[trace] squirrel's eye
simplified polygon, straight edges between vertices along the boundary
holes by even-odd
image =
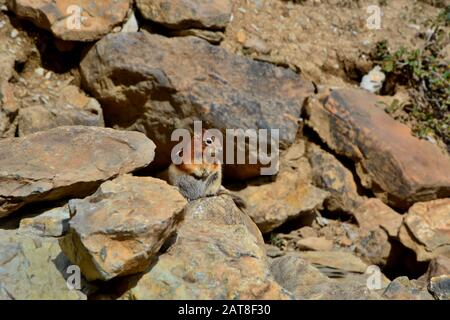
[[[179,150],[177,153],[178,156],[181,157],[183,156],[183,150]]]
[[[206,140],[206,144],[211,145],[213,141],[211,138],[207,138]]]

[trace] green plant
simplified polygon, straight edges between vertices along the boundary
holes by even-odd
[[[277,234],[271,233],[269,242],[270,244],[275,246],[279,248],[282,248],[283,244],[283,241]]]
[[[450,5],[441,12],[435,21],[430,22],[429,26],[431,31],[425,34],[425,44],[419,48],[408,49],[403,47],[392,53],[389,49],[388,41],[383,41],[377,44],[376,49],[372,57],[376,63],[381,65],[388,78],[393,79],[399,83],[407,86],[412,103],[401,106],[408,116],[406,121],[412,124],[413,132],[420,137],[434,136],[442,139],[450,151],[450,64],[449,57],[443,54],[445,47],[449,45]],[[394,105],[386,108],[387,113],[395,114],[400,105]]]

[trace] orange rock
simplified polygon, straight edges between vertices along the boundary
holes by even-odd
[[[50,31],[58,38],[68,41],[91,41],[99,39],[112,30],[117,25],[121,23],[125,20],[127,13],[131,6],[131,0],[125,0],[108,1],[104,0],[79,0],[75,1],[71,0],[9,0],[8,5],[9,9],[14,12],[17,16],[31,21],[37,26]]]
[[[418,201],[426,201],[450,196],[450,157],[446,155],[436,146],[428,142],[412,136],[409,128],[393,119],[377,106],[378,97],[363,90],[346,89],[334,90],[327,98],[320,101],[312,101],[307,108],[309,126],[313,128],[327,144],[334,151],[355,161],[357,172],[364,186],[373,190],[377,196],[394,207],[406,208]]]
[[[120,174],[128,173],[146,166],[151,162],[154,156],[154,144],[141,133],[120,131],[107,128],[74,126],[70,127],[61,127],[19,138],[0,139],[0,217],[8,215],[28,203],[56,200],[68,197],[85,196],[94,191],[103,181],[108,180]]]
[[[425,261],[430,260],[442,254],[446,255],[450,255],[450,198],[418,203],[411,207],[405,217],[399,234],[402,244],[416,252],[418,261]]]
[[[70,200],[69,205],[71,213],[75,215],[69,222],[69,234],[60,241],[62,250],[72,262],[80,267],[81,271],[87,280],[109,280],[115,277],[132,274],[146,270],[161,246],[173,232],[182,217],[183,210],[187,202],[175,187],[170,186],[164,181],[150,177],[134,177],[130,175],[123,175],[113,180],[103,183],[95,194],[80,200]]]
[[[381,226],[391,237],[397,237],[400,227],[402,223],[403,217],[381,201],[382,200],[371,198],[373,199],[368,199],[359,206],[353,213],[362,231],[366,232],[374,230]]]
[[[185,212],[185,218],[178,229],[176,240],[170,248],[164,254],[160,255],[154,266],[140,278],[135,286],[123,295],[122,299],[136,299],[140,300],[155,299],[196,299],[287,299],[291,297],[274,280],[271,276],[261,235],[252,221],[236,207],[233,201],[228,196],[221,196],[197,200],[189,204]]]
[[[137,6],[142,14],[145,18],[161,24],[169,28],[176,29],[198,28],[223,29],[227,26],[230,21],[232,10],[232,2],[229,0],[137,0]]]

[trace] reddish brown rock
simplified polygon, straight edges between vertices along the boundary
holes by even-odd
[[[123,295],[122,299],[171,299],[287,299],[291,297],[273,279],[270,274],[261,234],[251,220],[237,208],[231,198],[227,196],[222,196],[202,199],[193,202],[186,208],[184,220],[178,229],[176,238],[173,244],[164,254],[160,255],[155,265],[145,274],[140,278],[135,286]]]
[[[166,239],[171,235],[182,216],[183,210],[187,202],[181,194],[173,187],[161,180],[149,177],[134,177],[130,175],[123,175],[111,181],[104,182],[94,194],[84,199],[78,200],[70,200],[69,205],[71,214],[75,215],[69,223],[69,234],[60,242],[62,250],[73,263],[79,266],[86,279],[90,281],[98,279],[105,280],[120,276],[141,272],[148,268],[152,260]]]
[[[436,146],[426,141],[413,137],[409,128],[393,119],[377,106],[378,97],[362,90],[343,89],[334,91],[322,101],[312,100],[308,107],[308,123],[334,151],[355,161],[357,165],[357,171],[364,186],[371,189],[386,202],[395,207],[406,208],[416,202],[436,199],[450,196],[450,157],[446,155]]]
[[[353,241],[354,248],[356,253],[365,261],[369,263],[370,265],[385,266],[392,252],[392,246],[389,240],[387,232],[380,227],[376,227],[376,228],[368,230],[362,230],[357,239]]]
[[[174,144],[170,140],[173,129],[192,126],[193,120],[203,120],[203,127],[212,127],[225,131],[225,129],[280,129],[280,147],[287,147],[294,142],[298,128],[298,121],[305,98],[313,92],[312,84],[303,80],[296,74],[288,69],[234,55],[219,47],[211,45],[206,41],[195,37],[185,37],[167,38],[155,34],[141,33],[109,34],[96,44],[87,54],[80,65],[84,85],[102,105],[106,124],[114,127],[142,131],[155,142],[158,148],[158,158],[154,164],[167,165],[170,161],[170,152]],[[234,172],[246,177],[260,175],[257,165],[238,165]],[[248,170],[256,166],[257,170]]]
[[[393,280],[386,289],[383,294],[383,297],[390,300],[433,300],[433,298],[427,290],[426,286],[420,282],[416,280],[410,280],[405,276],[399,277]]]
[[[407,247],[415,251],[418,261],[425,261],[430,260],[440,255],[450,255],[450,198],[418,203],[410,208],[404,219],[399,233],[400,241]]]
[[[145,18],[163,25],[169,28],[174,29],[200,28],[215,29],[224,29],[230,21],[232,10],[232,2],[229,0],[137,0],[137,6],[142,14]]]
[[[327,192],[318,188],[312,184],[311,173],[311,168],[308,161],[304,156],[304,144],[300,143],[292,146],[282,157],[280,171],[276,177],[261,177],[248,182],[245,188],[236,193],[244,199],[247,204],[247,212],[263,233],[267,233],[273,230],[289,220],[314,211],[316,209],[321,208],[324,201],[329,195]]]
[[[8,8],[20,17],[29,20],[39,27],[51,31],[57,38],[70,41],[91,41],[99,39],[111,31],[117,25],[121,24],[126,17],[127,13],[131,6],[131,0],[119,0],[111,1],[99,0],[95,1],[91,0],[79,0],[75,1],[69,0],[41,0],[37,1],[31,0],[7,0]]]
[[[368,199],[361,204],[353,213],[354,216],[362,232],[367,232],[375,230],[379,227],[383,229],[392,237],[397,237],[400,227],[402,223],[403,217],[381,201],[381,200],[373,198],[374,199]]]
[[[336,157],[322,149],[317,145],[313,143],[307,143],[307,156],[311,164],[312,170],[313,181],[315,185],[324,190],[328,191],[330,195],[325,202],[325,207],[331,211],[342,211],[350,213],[361,204],[364,199],[363,197],[359,196],[353,175]]]
[[[6,216],[20,208],[25,204],[39,201],[51,201],[69,197],[85,196],[96,189],[103,181],[113,178],[118,175],[128,173],[148,165],[154,157],[154,144],[141,133],[119,131],[112,129],[92,127],[74,126],[72,127],[61,127],[46,131],[36,133],[22,138],[13,138],[0,140],[0,217]]]

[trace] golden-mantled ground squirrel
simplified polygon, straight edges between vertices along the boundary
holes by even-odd
[[[181,194],[190,201],[205,197],[224,194],[231,196],[233,200],[240,209],[244,209],[246,206],[244,200],[238,196],[230,192],[222,186],[222,164],[218,155],[224,151],[221,142],[213,136],[207,134],[207,131],[203,131],[202,134],[195,134],[190,143],[177,154],[183,161],[179,164],[171,164],[168,170],[168,180],[170,184],[178,187]],[[196,142],[199,147],[195,148]]]
[[[176,164],[172,163],[169,168],[168,173],[169,183],[178,187],[183,196],[190,200],[194,200],[203,197],[215,195],[219,192],[221,186],[222,176],[221,160],[204,158],[205,152],[210,152],[213,157],[222,152],[222,147],[221,142],[211,137],[206,137],[203,131],[202,135],[195,134],[190,144],[180,151],[178,155],[182,160],[182,164]],[[195,150],[195,143],[202,147]]]

